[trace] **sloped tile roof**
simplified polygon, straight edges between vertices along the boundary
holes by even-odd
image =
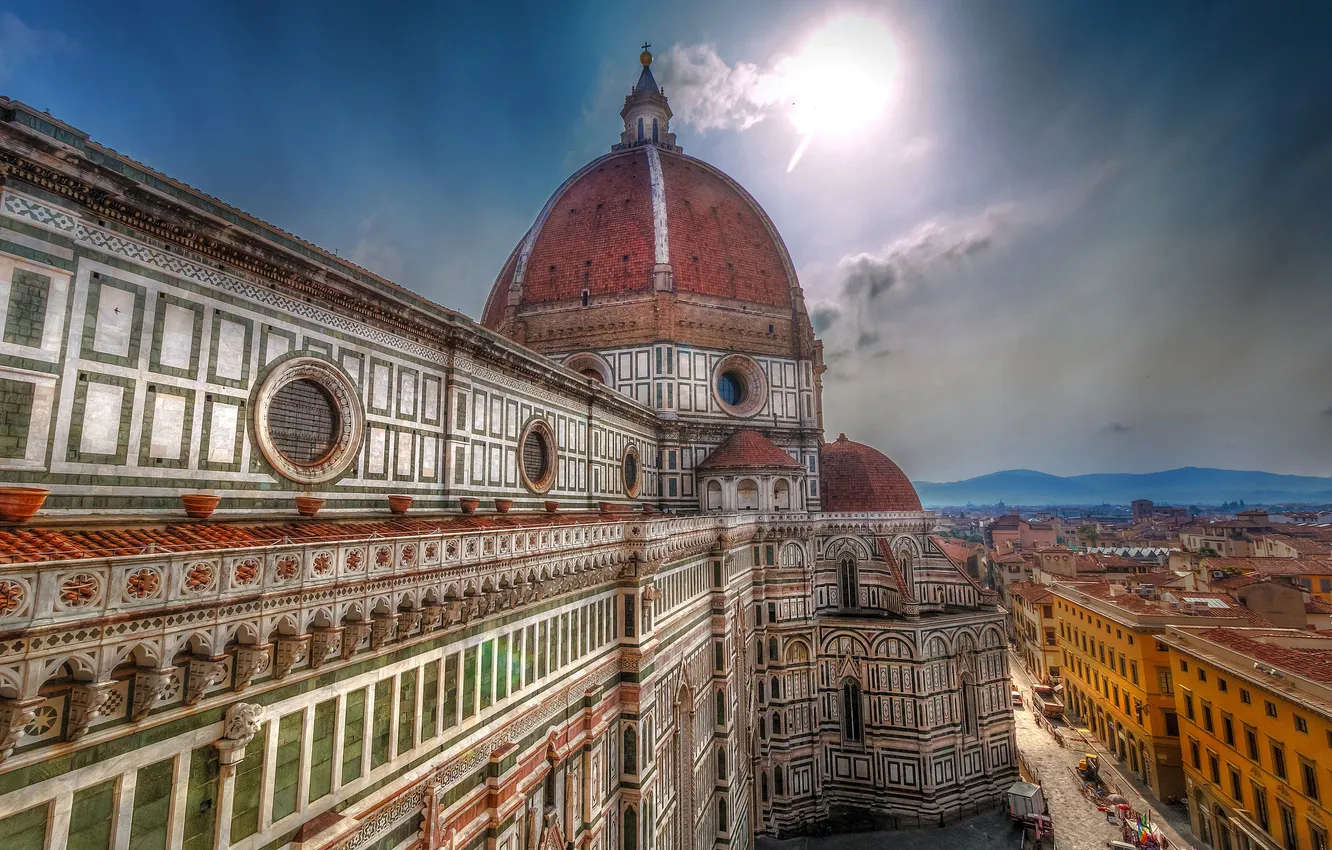
[[[697,465],[697,469],[705,470],[771,468],[803,469],[802,465],[790,455],[757,431],[749,429],[735,431],[703,461]]]

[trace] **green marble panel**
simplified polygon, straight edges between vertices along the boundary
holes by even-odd
[[[315,709],[312,743],[308,799],[311,803],[331,793],[333,776],[334,754],[333,750],[337,700],[333,699],[318,704]]]
[[[389,761],[389,745],[391,734],[392,684],[391,680],[383,680],[376,684],[372,720],[371,743],[371,770],[376,769]]]
[[[408,753],[413,748],[416,723],[415,711],[418,670],[413,669],[400,674],[398,731],[397,736],[397,754]]]
[[[50,807],[48,802],[0,819],[0,835],[4,835],[4,841],[8,850],[44,850],[46,843],[47,824]]]
[[[281,718],[279,722],[276,760],[274,769],[272,818],[275,822],[295,812],[297,807],[303,721],[303,712],[295,712]]]
[[[448,655],[445,660],[445,696],[443,728],[448,729],[456,725],[458,721],[458,707],[459,685],[458,678],[459,654],[455,652]]]
[[[196,748],[192,753],[188,781],[182,850],[213,850],[215,839],[215,825],[219,771],[218,752],[213,745]]]
[[[247,745],[244,758],[237,767],[233,795],[231,833],[231,842],[237,842],[258,832],[260,811],[263,769],[266,749],[267,724],[263,724],[251,742]]]
[[[130,843],[137,850],[166,850],[169,836],[168,827],[174,776],[175,758],[169,758],[137,770],[131,819]]]
[[[361,689],[347,694],[344,716],[344,738],[342,756],[342,784],[347,785],[361,776],[365,706],[365,690]]]

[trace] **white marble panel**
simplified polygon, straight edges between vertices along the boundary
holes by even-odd
[[[122,409],[125,387],[98,383],[88,383],[86,390],[86,401],[80,445],[80,452],[95,454],[114,454],[118,451]]]
[[[151,439],[149,457],[176,460],[180,458],[187,399],[183,396],[159,393],[155,395]]]
[[[135,298],[132,292],[109,285],[103,284],[100,290],[96,328],[92,347],[94,351],[115,356],[128,356],[130,349],[134,315],[134,304]]]
[[[196,311],[175,305],[167,305],[164,312],[163,327],[159,355],[159,363],[163,366],[181,369],[189,369],[193,351]]]
[[[291,347],[291,341],[284,336],[276,334],[270,334],[266,341],[264,361],[265,364],[269,363],[289,351]]]
[[[215,371],[218,376],[239,381],[243,375],[246,333],[247,327],[243,324],[222,318],[219,325],[217,356]]]
[[[368,436],[368,472],[381,474],[385,471],[386,451],[386,430],[382,428],[370,428]]]
[[[436,472],[437,440],[433,439],[424,439],[422,447],[421,478],[433,478]]]
[[[414,411],[416,400],[416,376],[408,372],[400,372],[399,381],[399,413],[403,415],[411,415]]]
[[[212,413],[209,433],[208,462],[213,463],[229,464],[235,462],[235,445],[238,426],[239,407],[235,405],[215,403],[212,408]]]
[[[410,478],[412,474],[413,456],[413,435],[401,432],[397,437],[397,456],[396,475],[400,478]]]
[[[376,363],[371,368],[372,407],[382,410],[387,408],[389,403],[390,371],[387,365]]]
[[[355,384],[359,387],[361,379],[360,362],[360,358],[354,355],[344,355],[342,358],[342,366]]]
[[[439,420],[439,381],[427,379],[424,385],[424,397],[423,418],[434,420]]]

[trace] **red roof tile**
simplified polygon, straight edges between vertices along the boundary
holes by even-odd
[[[1262,661],[1276,668],[1323,683],[1332,684],[1332,635],[1292,629],[1219,628],[1191,629],[1189,633],[1228,648],[1247,657]]]
[[[823,509],[830,512],[862,512],[921,511],[922,506],[911,482],[898,466],[885,455],[870,446],[851,441],[842,433],[835,442],[824,444],[821,455],[821,501]]]
[[[757,431],[747,429],[736,431],[720,445],[703,461],[697,465],[698,470],[718,469],[782,468],[791,469],[803,469],[802,465],[790,455]]]
[[[127,520],[116,526],[35,526],[0,529],[0,565],[136,555],[152,552],[180,552],[250,547],[277,544],[358,539],[374,536],[389,537],[489,529],[500,530],[534,526],[567,525],[623,520],[623,514],[583,513],[557,514],[535,513],[472,516],[446,515],[380,519],[241,521],[188,521],[163,525],[130,525]]]

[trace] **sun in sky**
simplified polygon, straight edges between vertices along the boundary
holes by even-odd
[[[789,106],[790,117],[801,139],[788,167],[788,172],[793,170],[815,137],[851,138],[868,130],[885,111],[893,98],[897,57],[892,33],[882,20],[857,14],[843,14],[829,21],[811,34],[798,52],[782,61],[779,72]]]

